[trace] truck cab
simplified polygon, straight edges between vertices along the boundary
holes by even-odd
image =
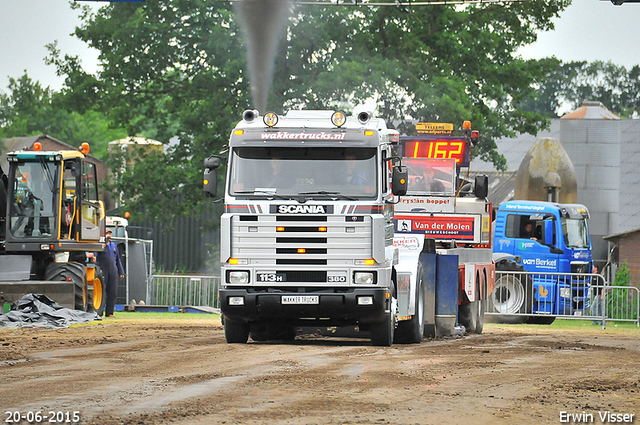
[[[393,166],[394,148],[399,140],[397,131],[388,129],[384,121],[363,113],[350,117],[335,111],[291,111],[283,116],[246,111],[231,134],[224,199],[225,211],[221,218],[220,260],[222,265],[220,299],[227,342],[245,343],[250,335],[253,340],[291,339],[297,326],[359,326],[361,330],[370,329],[374,345],[392,345],[396,324],[396,281],[393,267],[397,259],[397,250],[393,245],[393,198],[406,192],[406,178],[399,167]],[[217,183],[215,171],[220,162],[217,157],[205,159],[204,188],[207,195],[214,196]]]
[[[534,281],[532,285],[533,306],[527,313],[573,314],[586,308],[586,285],[580,290],[571,290],[570,274],[589,274],[592,269],[591,244],[588,225],[589,211],[583,204],[564,204],[536,201],[509,201],[501,205],[497,211],[494,229],[494,258],[497,264],[518,259],[523,268],[530,273],[529,279]]]

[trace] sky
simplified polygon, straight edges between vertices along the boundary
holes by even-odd
[[[55,76],[55,67],[45,65],[43,60],[47,55],[45,45],[58,39],[58,46],[62,53],[80,57],[86,71],[93,73],[98,70],[98,52],[70,35],[79,23],[78,12],[71,9],[67,0],[0,0],[0,86],[0,90],[6,92],[10,77],[19,78],[26,70],[31,79],[39,81],[43,86],[58,90],[62,87],[63,78]],[[609,61],[630,68],[634,65],[640,65],[640,3],[615,6],[608,0],[573,0],[573,4],[554,20],[556,28],[553,32],[540,33],[537,43],[523,48],[518,52],[526,59],[554,56],[566,62],[574,60],[586,60],[590,62],[597,60]],[[107,3],[101,2],[81,2],[96,8]]]

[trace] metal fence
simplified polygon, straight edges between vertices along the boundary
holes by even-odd
[[[154,265],[153,260],[153,241],[141,239],[114,236],[110,239],[116,244],[125,273],[125,278],[118,280],[116,292],[116,304],[127,304],[131,299],[142,300],[148,303],[151,301],[150,294],[152,290]]]
[[[630,286],[611,286],[601,274],[555,273],[532,273],[524,271],[496,271],[496,287],[490,297],[486,311],[488,315],[499,316],[499,321],[527,321],[531,323],[551,323],[555,318],[584,319],[600,322],[605,325],[607,321],[625,321],[634,322],[640,327],[640,289]]]
[[[167,275],[154,275],[152,293],[150,304],[155,305],[182,306],[206,306],[215,308],[219,308],[218,292],[220,283],[220,276],[188,275]]]

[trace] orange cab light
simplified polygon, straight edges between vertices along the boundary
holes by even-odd
[[[375,265],[375,260],[373,259],[366,259],[365,261],[365,265]]]
[[[130,216],[130,212],[126,211],[128,212],[125,212],[124,217],[128,219]]]
[[[471,125],[470,121],[464,121],[463,124],[463,129],[465,130],[469,130],[471,129]]]
[[[327,232],[327,227],[319,227],[318,230],[320,232]]]
[[[302,254],[306,253],[306,249],[304,248],[298,248],[297,251],[298,253]]]
[[[242,135],[244,134],[244,130],[239,129],[235,129],[237,130],[234,130],[234,135]]]
[[[238,265],[238,259],[236,258],[230,258],[229,260],[229,264],[232,265]]]
[[[42,144],[39,142],[35,142],[33,146],[33,150],[36,151],[42,151]]]
[[[88,143],[87,142],[83,142],[79,148],[79,151],[85,155],[87,155],[89,152],[90,148]]]
[[[283,227],[276,227],[276,231],[279,232],[284,232],[285,230],[285,228]]]
[[[364,135],[367,136],[372,136],[374,135],[374,131],[372,130],[365,130]]]

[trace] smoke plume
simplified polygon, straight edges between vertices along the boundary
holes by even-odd
[[[291,0],[246,0],[233,3],[234,11],[242,28],[246,40],[248,59],[248,70],[254,106],[262,113],[266,111],[268,94],[272,83],[276,53],[279,42],[284,35],[292,5]]]

